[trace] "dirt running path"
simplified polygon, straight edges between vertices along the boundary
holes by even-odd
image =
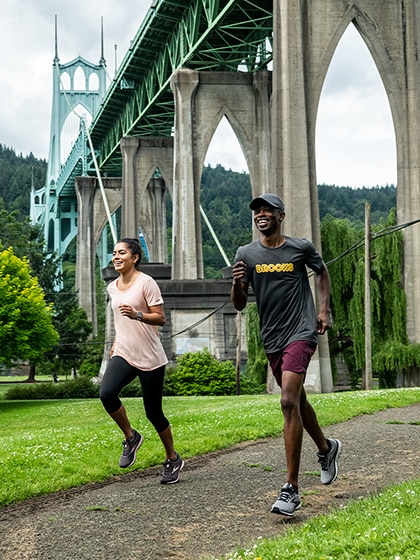
[[[239,445],[227,450],[187,460],[180,483],[169,486],[160,485],[160,467],[131,473],[102,484],[94,484],[0,509],[0,559],[6,560],[196,560],[225,554],[238,545],[246,545],[260,536],[269,537],[281,534],[291,524],[299,524],[315,516],[404,480],[420,477],[420,403],[401,409],[392,409],[361,417],[326,428],[326,435],[339,438],[343,444],[339,476],[333,485],[326,487],[320,483],[314,445],[305,437],[302,457],[300,487],[303,507],[292,520],[270,514],[270,508],[284,479],[284,454],[282,438],[266,439]]]

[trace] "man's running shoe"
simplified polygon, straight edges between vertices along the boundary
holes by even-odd
[[[137,451],[143,442],[143,436],[136,431],[134,429],[132,438],[123,440],[123,444],[124,448],[122,454],[120,458],[119,465],[122,468],[127,468],[133,465],[136,459],[136,455]]]
[[[286,483],[281,490],[278,498],[271,508],[271,512],[277,514],[285,515],[291,517],[294,515],[295,511],[301,508],[301,504],[299,495],[295,488],[290,483]]]
[[[341,453],[342,445],[340,441],[336,439],[326,438],[330,445],[330,451],[325,455],[317,453],[318,461],[321,465],[321,480],[322,484],[327,485],[331,484],[337,478],[338,472],[338,466],[337,462],[339,457]]]
[[[163,475],[161,479],[161,484],[172,484],[178,482],[180,472],[184,466],[184,462],[177,452],[176,457],[174,460],[168,459],[163,463]]]

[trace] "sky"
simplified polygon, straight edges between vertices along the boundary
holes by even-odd
[[[55,51],[55,15],[58,22],[58,52],[60,63],[69,62],[80,55],[91,62],[98,63],[101,52],[100,33],[102,16],[104,29],[104,50],[108,73],[112,78],[116,67],[120,64],[150,5],[150,0],[76,0],[67,3],[63,0],[0,0],[0,50],[2,54],[0,76],[0,143],[25,156],[32,152],[39,159],[48,159],[52,98],[52,68]],[[358,188],[396,184],[396,156],[395,139],[389,105],[378,73],[365,45],[352,25],[344,35],[334,56],[325,81],[318,111],[316,138],[317,182]],[[216,132],[204,163],[214,165],[219,164],[235,171],[247,171],[246,164],[236,139],[227,124],[222,123]]]

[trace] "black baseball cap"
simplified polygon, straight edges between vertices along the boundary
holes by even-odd
[[[262,205],[267,204],[284,212],[284,204],[282,200],[275,194],[269,193],[265,193],[253,199],[250,204],[250,209],[255,210]]]

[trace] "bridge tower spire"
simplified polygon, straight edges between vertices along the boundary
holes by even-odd
[[[67,63],[62,64],[59,57],[57,16],[55,16],[55,37],[53,67],[53,88],[49,152],[46,182],[45,187],[31,194],[31,221],[42,225],[48,249],[62,255],[70,242],[77,233],[77,210],[75,192],[69,193],[67,200],[61,191],[60,182],[64,162],[71,160],[78,175],[88,175],[86,132],[82,120],[88,126],[105,96],[107,84],[106,63],[104,52],[103,18],[101,18],[101,36],[100,59],[97,65],[80,56]],[[58,208],[59,194],[61,203]],[[71,145],[72,149],[65,149]]]

